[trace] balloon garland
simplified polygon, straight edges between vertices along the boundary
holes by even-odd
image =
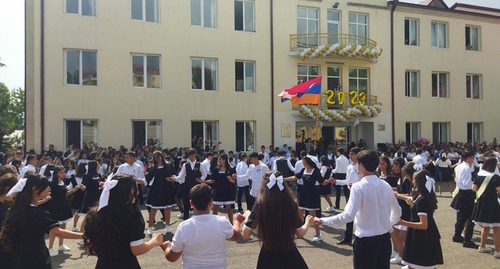
[[[359,105],[343,110],[328,110],[322,109],[318,110],[312,106],[302,105],[299,110],[301,114],[307,117],[315,120],[318,116],[320,121],[326,121],[333,122],[331,121],[342,122],[346,122],[356,116],[361,115],[369,117],[376,117],[381,111],[382,107],[382,103],[377,103],[371,106],[365,105]]]
[[[383,49],[377,46],[371,49],[365,45],[347,45],[341,44],[335,43],[337,44],[331,44],[316,46],[300,49],[300,56],[303,61],[307,58],[316,58],[336,55],[346,57],[364,57],[369,59],[373,58],[376,59],[383,53]]]

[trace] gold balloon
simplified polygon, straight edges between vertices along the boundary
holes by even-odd
[[[368,115],[367,112],[363,112],[363,114],[362,112],[363,116],[367,116]]]
[[[305,60],[305,57],[303,56],[302,55],[301,60]]]
[[[300,52],[303,52],[304,50],[305,49],[300,49]]]
[[[382,50],[384,49],[380,48],[380,54],[384,51]]]
[[[349,119],[353,118],[349,115],[348,115],[344,118]]]

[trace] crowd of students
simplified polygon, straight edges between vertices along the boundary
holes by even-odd
[[[443,262],[439,231],[433,217],[441,191],[436,195],[435,180],[448,183],[455,179],[457,183],[456,191],[447,188],[454,197],[451,207],[458,211],[453,240],[482,253],[493,252],[494,258],[500,258],[500,206],[496,200],[500,188],[497,152],[492,150],[495,142],[489,145],[452,144],[434,145],[387,145],[385,150],[372,151],[352,145],[348,147],[326,147],[319,157],[314,149],[300,151],[299,155],[285,144],[283,148],[261,147],[261,151],[249,154],[220,151],[208,152],[192,148],[159,149],[153,146],[138,146],[128,150],[87,146],[82,149],[68,147],[66,152],[56,152],[52,144],[42,155],[26,154],[19,150],[3,158],[0,172],[0,268],[51,268],[50,257],[70,249],[64,243],[64,238],[74,239],[90,253],[99,257],[95,268],[141,268],[136,257],[159,245],[164,251],[168,261],[175,262],[182,256],[184,269],[212,264],[214,268],[226,268],[226,240],[247,239],[254,233],[263,242],[256,268],[308,268],[293,240],[303,237],[312,225],[316,232],[311,242],[322,242],[320,225],[346,226],[344,237],[338,244],[351,244],[354,238],[354,268],[389,268],[390,263],[404,264],[408,268],[430,268]],[[153,226],[159,209],[166,224],[164,233],[172,233],[170,222],[172,208],[178,208],[184,221],[178,226],[172,240],[163,242],[162,234],[153,234]],[[321,196],[328,204],[327,211],[339,210],[342,191],[347,204],[341,214],[321,219]],[[142,191],[147,189],[146,206],[149,212],[147,235],[152,239],[145,241],[145,223],[138,205],[144,203]],[[471,241],[474,222],[483,228],[480,247]],[[494,250],[485,246],[490,229],[494,234]],[[336,193],[335,205],[329,198],[333,188]],[[217,216],[221,206],[229,218]],[[72,231],[66,231],[66,223],[73,219]],[[43,236],[46,232],[50,233],[48,249]],[[245,195],[246,210],[243,209],[242,195]],[[203,247],[209,240],[211,248]],[[78,229],[79,217],[84,217]],[[56,236],[59,244],[54,248]],[[29,254],[32,259],[23,259]]]

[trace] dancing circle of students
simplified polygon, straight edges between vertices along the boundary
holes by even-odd
[[[252,234],[262,241],[256,268],[309,268],[293,241],[304,237],[310,227],[314,227],[315,234],[311,241],[318,244],[322,241],[321,226],[346,227],[344,237],[336,243],[353,246],[353,268],[389,268],[391,264],[402,264],[406,268],[430,268],[443,263],[440,235],[433,215],[437,207],[437,196],[441,196],[442,183],[446,182],[453,199],[451,206],[458,213],[453,242],[461,243],[463,247],[477,249],[481,253],[493,253],[494,258],[500,258],[500,205],[497,199],[500,188],[497,151],[476,154],[466,148],[459,154],[453,150],[430,153],[425,149],[411,147],[407,154],[400,151],[384,153],[353,146],[346,150],[339,146],[334,154],[331,146],[319,159],[314,149],[301,151],[298,158],[293,150],[285,145],[282,149],[267,151],[264,145],[259,153],[208,152],[201,163],[198,149],[184,148],[183,158],[169,150],[150,152],[150,163],[141,161],[143,154],[120,148],[123,164],[114,156],[111,161],[103,163],[99,156],[74,153],[72,149],[64,158],[46,153],[40,159],[43,164],[38,170],[39,158],[31,153],[23,161],[16,157],[0,166],[0,268],[51,268],[51,257],[70,250],[63,239],[72,239],[90,254],[98,256],[96,268],[141,268],[136,257],[158,246],[162,248],[168,261],[175,262],[182,257],[183,268],[227,268],[226,241],[248,240]],[[339,210],[342,191],[347,202],[344,210],[333,216],[321,218],[321,196],[328,202],[327,213]],[[143,187],[148,189],[145,205],[149,212],[147,230],[140,208]],[[175,232],[170,228],[172,209],[178,209],[182,220]],[[153,233],[158,210],[166,223],[163,233]],[[474,224],[482,226],[481,242],[478,247],[472,240]],[[495,249],[488,248],[485,243],[492,228]],[[163,234],[174,233],[172,241],[164,241]],[[335,205],[330,198],[333,185],[336,193]],[[73,220],[72,231],[66,230],[66,223]],[[454,176],[457,184],[455,192],[450,187]],[[227,214],[227,218],[217,215],[221,209]],[[47,248],[45,241],[45,233],[50,233]],[[438,180],[439,194],[434,191]],[[242,209],[245,196],[246,210]]]

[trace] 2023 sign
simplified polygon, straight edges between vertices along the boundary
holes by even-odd
[[[326,103],[331,106],[338,105],[342,106],[345,102],[346,96],[344,92],[340,91],[336,93],[332,90],[326,90],[325,93],[327,96]],[[366,93],[362,92],[358,94],[358,92],[354,90],[353,90],[349,92],[349,97],[348,97],[351,105],[353,106],[360,105],[365,105],[366,103]],[[338,101],[336,102],[335,98],[335,94]]]

